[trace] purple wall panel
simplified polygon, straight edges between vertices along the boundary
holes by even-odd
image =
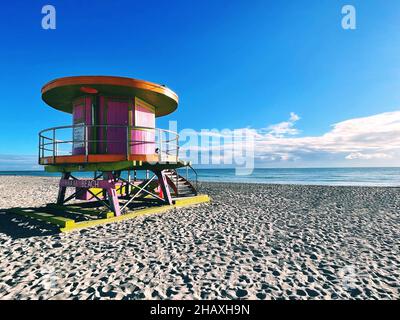
[[[107,153],[106,152],[106,144],[105,140],[107,139],[106,135],[106,131],[104,127],[98,127],[97,130],[98,136],[98,140],[100,140],[100,142],[98,142],[97,147],[98,153],[103,154]],[[105,116],[106,112],[105,99],[103,96],[100,96],[99,101],[99,105],[97,106],[98,110],[98,124],[101,125],[105,125]]]
[[[127,141],[127,133],[126,128],[119,128],[107,127],[107,154],[125,154],[127,150],[126,151]],[[115,101],[109,100],[107,104],[107,125],[117,125],[128,126],[128,101]]]

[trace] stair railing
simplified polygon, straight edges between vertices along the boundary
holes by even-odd
[[[179,195],[179,175],[177,171],[178,170],[174,170],[175,174],[176,186],[176,191],[178,197]]]
[[[198,174],[196,170],[190,165],[192,164],[188,164],[187,167],[187,179],[188,177],[188,168],[190,168],[193,172],[195,175],[195,185],[196,191],[197,193],[198,187]]]

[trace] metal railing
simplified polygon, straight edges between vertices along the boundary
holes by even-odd
[[[51,157],[54,161],[59,156],[71,155],[78,154],[88,156],[94,154],[124,154],[128,161],[130,154],[154,154],[158,155],[158,161],[178,161],[179,147],[179,135],[175,132],[168,130],[139,126],[117,125],[93,125],[77,124],[79,125],[62,126],[45,129],[39,132],[39,150],[38,159],[40,165],[42,159]],[[138,132],[145,132],[140,138],[133,139],[132,136],[138,135]]]
[[[198,175],[197,171],[193,168],[191,164],[190,163],[187,167],[187,171],[186,174],[187,180],[189,179],[188,168],[190,168],[194,174],[195,176],[195,180],[194,178],[195,184],[195,189],[198,190]]]

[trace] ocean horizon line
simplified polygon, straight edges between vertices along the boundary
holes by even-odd
[[[264,170],[273,169],[271,170],[278,169],[291,170],[291,169],[295,170],[300,169],[400,169],[400,166],[325,166],[327,167],[319,166],[313,167],[256,167],[252,169],[257,170],[261,169]],[[239,167],[212,167],[208,168],[202,167],[198,168],[194,166],[192,167],[196,170],[235,170]],[[5,170],[0,170],[0,172],[47,172],[43,169],[44,170],[30,169],[24,170],[16,169],[7,169]]]
[[[381,186],[396,187],[400,186],[400,167],[327,167],[323,168],[255,168],[249,175],[237,175],[234,168],[196,168],[196,171],[187,170],[183,168],[177,170],[181,175],[186,176],[190,180],[197,180],[201,182],[253,183],[266,184],[326,185],[339,186]],[[41,170],[4,170],[0,172],[0,176],[26,176],[49,177],[60,177],[60,173],[52,173]],[[74,175],[85,178],[91,178],[94,173],[86,172],[76,172]],[[145,171],[137,170],[137,179],[145,179]],[[127,176],[126,171],[121,174]]]

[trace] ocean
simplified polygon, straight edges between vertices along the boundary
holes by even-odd
[[[237,176],[234,169],[197,169],[198,181],[224,182],[245,183],[287,184],[325,185],[362,186],[393,186],[400,187],[400,167],[396,168],[267,168],[256,168],[251,175],[243,176]],[[5,175],[10,176],[14,175],[37,176],[61,176],[57,173],[49,173],[42,171],[0,171],[0,176]],[[83,177],[92,177],[87,173],[77,173],[76,176]],[[189,179],[195,178],[193,172],[189,170]],[[180,170],[180,173],[185,176],[187,170]],[[138,174],[138,178],[144,177],[142,174]]]

